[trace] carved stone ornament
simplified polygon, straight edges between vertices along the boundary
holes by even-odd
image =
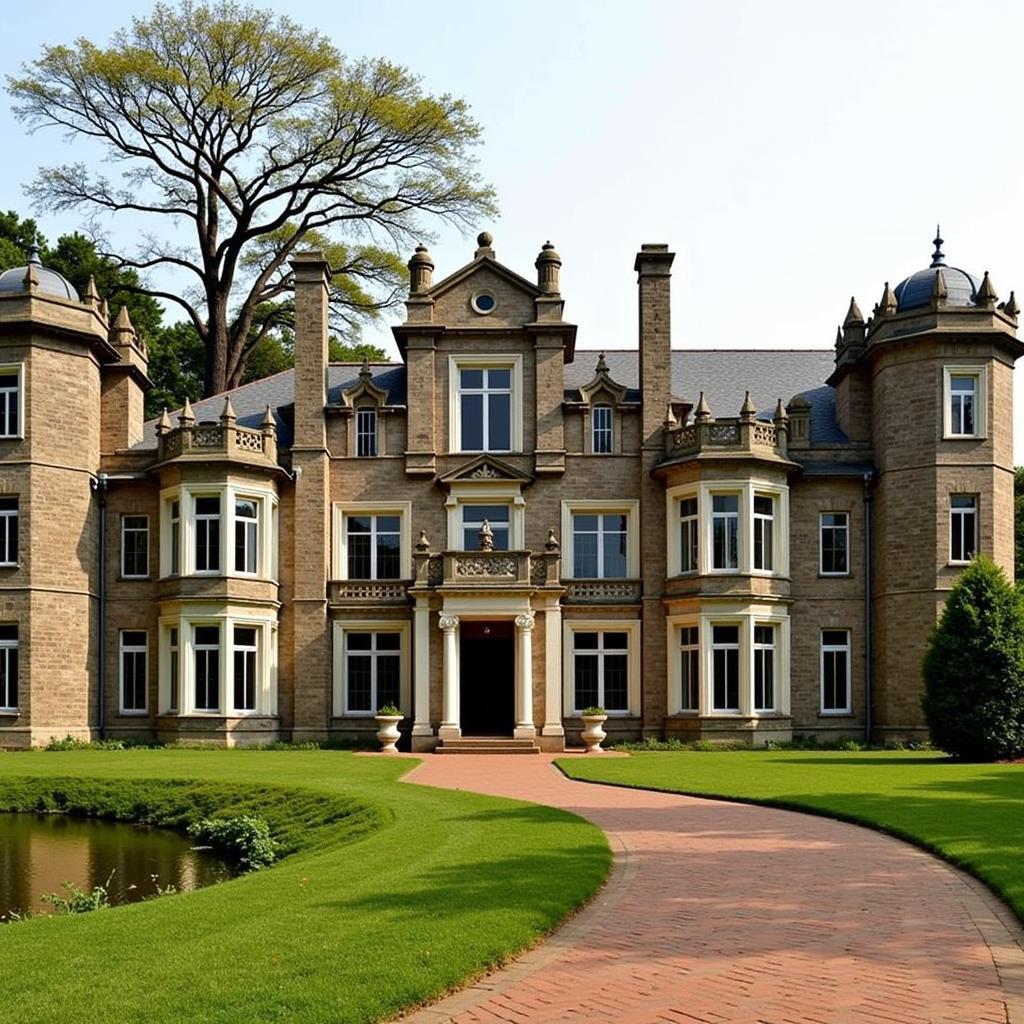
[[[468,475],[467,479],[480,480],[490,480],[499,479],[502,477],[495,468],[485,463],[479,466]]]
[[[529,631],[533,629],[535,624],[535,617],[533,613],[524,613],[516,616],[515,623],[516,628],[522,631]]]
[[[418,541],[415,546],[418,553],[428,553],[430,548],[430,543],[426,533],[425,529],[421,529]]]
[[[459,620],[458,616],[452,615],[440,615],[438,623],[439,628],[442,632],[449,633],[454,633],[459,625]]]
[[[552,527],[549,532],[545,545],[545,550],[549,553],[554,554],[560,552],[560,544],[556,536],[554,529]]]
[[[494,550],[494,536],[493,531],[487,519],[485,519],[479,532],[479,542],[480,550],[489,552]]]

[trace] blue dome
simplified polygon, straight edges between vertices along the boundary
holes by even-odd
[[[941,250],[943,240],[938,233],[934,241],[935,249],[930,266],[911,275],[899,283],[894,289],[898,311],[903,311],[926,307],[930,304],[937,270],[942,270],[947,292],[946,305],[951,306],[973,306],[981,282],[977,277],[959,268],[948,266]]]
[[[39,246],[33,246],[30,253],[28,265],[9,269],[0,274],[0,294],[21,293],[25,291],[24,281],[30,265],[34,267],[39,283],[37,292],[79,302],[80,298],[76,290],[69,281],[57,272],[43,267],[39,258]]]

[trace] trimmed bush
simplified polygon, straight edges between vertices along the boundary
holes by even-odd
[[[254,815],[241,815],[228,818],[205,818],[188,826],[188,833],[200,842],[208,844],[218,853],[245,871],[255,870],[271,864],[275,860],[277,847],[266,821]]]
[[[949,754],[967,760],[987,761],[1019,757],[1024,753],[1024,608],[1021,597],[992,560],[979,556],[963,573],[952,590],[940,620],[930,640],[923,667],[925,686],[922,706],[934,743]]]

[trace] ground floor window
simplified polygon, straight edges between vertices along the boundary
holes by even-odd
[[[968,563],[975,554],[977,549],[977,512],[978,504],[976,495],[952,494],[950,498],[950,561],[954,563]]]
[[[258,645],[257,641],[258,631],[254,626],[235,626],[233,630],[233,665],[234,709],[238,711],[255,711],[257,706]]]
[[[197,711],[218,711],[220,707],[220,637],[221,631],[219,625],[195,626],[193,635],[194,661],[194,706]]]
[[[168,711],[175,712],[179,711],[180,676],[179,630],[176,626],[168,630],[168,700],[167,705]]]
[[[125,713],[144,713],[147,708],[147,666],[148,638],[146,630],[121,630],[119,636],[120,658],[120,712]]]
[[[712,629],[712,709],[717,712],[739,712],[739,625],[714,625]]]
[[[381,707],[388,705],[401,706],[401,634],[393,631],[364,631],[346,630],[344,634],[343,681],[345,700],[345,713],[374,715]]]
[[[681,675],[681,711],[699,711],[700,691],[700,673],[699,628],[695,626],[685,626],[680,629]]]
[[[611,712],[629,712],[629,637],[626,631],[605,631],[585,632],[577,630],[573,634],[573,667],[574,707],[577,712],[596,706]]]
[[[17,625],[0,625],[0,710],[7,712],[18,711],[18,629]]]
[[[776,646],[775,637],[776,631],[773,625],[754,625],[754,694],[753,707],[755,712],[769,712],[775,710],[775,656]]]
[[[823,630],[821,636],[821,709],[823,713],[847,713],[851,710],[850,693],[850,634],[848,630]]]

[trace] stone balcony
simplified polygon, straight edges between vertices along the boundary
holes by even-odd
[[[564,581],[566,603],[577,605],[610,605],[639,604],[642,593],[642,582],[638,579],[577,579]]]
[[[414,554],[415,579],[413,585],[417,589],[442,587],[467,590],[516,589],[547,587],[560,588],[560,555],[557,543],[550,541],[543,553],[535,553],[529,550],[485,550],[430,552],[428,543],[422,536]]]
[[[408,602],[408,589],[412,582],[408,580],[331,580],[328,585],[328,598],[330,607],[339,607],[395,605],[405,606]]]
[[[277,465],[276,425],[269,409],[259,428],[242,427],[238,425],[229,397],[225,402],[224,410],[218,420],[196,422],[188,401],[178,417],[178,427],[173,427],[166,410],[157,426],[158,461],[163,462],[178,459],[193,459],[205,461],[213,459]]]
[[[693,423],[680,425],[670,418],[664,425],[664,462],[674,462],[693,459],[763,458],[772,461],[788,461],[788,417],[780,402],[771,421],[758,419],[748,392],[738,417],[713,419],[702,393]]]

